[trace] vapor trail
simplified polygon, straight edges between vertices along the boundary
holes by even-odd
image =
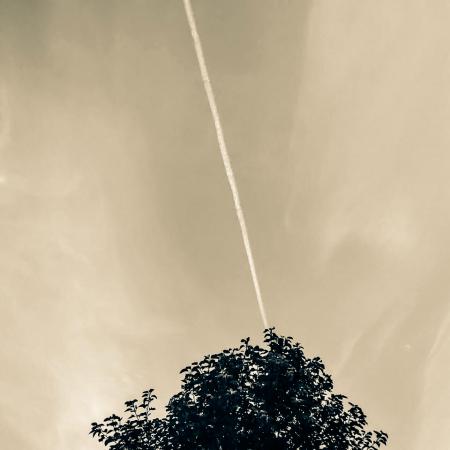
[[[190,0],[183,0],[186,13],[189,25],[195,48],[202,79],[209,105],[212,115],[221,154],[227,177],[232,194],[236,213],[240,227],[246,253],[256,295],[257,302],[264,327],[268,329],[268,322],[259,284],[245,220],[240,201],[239,193],[232,168],[217,107],[214,94],[208,72],[203,52],[201,41],[198,33],[192,6]]]

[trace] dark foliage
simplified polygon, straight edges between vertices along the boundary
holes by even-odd
[[[92,423],[91,434],[111,450],[191,449],[224,450],[297,450],[374,450],[387,443],[387,433],[366,431],[366,416],[358,406],[347,401],[345,396],[332,393],[333,384],[320,358],[309,359],[304,355],[303,348],[289,337],[278,336],[272,328],[265,331],[266,348],[250,345],[249,339],[242,340],[239,348],[229,349],[217,354],[207,356],[182,370],[184,377],[181,391],[173,396],[166,407],[167,415],[162,419],[150,419],[152,401],[156,398],[152,390],[143,392],[141,401],[134,400],[126,402],[127,419],[112,415],[99,424]]]

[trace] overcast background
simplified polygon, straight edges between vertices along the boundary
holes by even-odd
[[[0,431],[3,450],[72,450],[101,448],[87,435],[90,422],[121,411],[122,403],[150,387],[156,388],[162,406],[179,387],[179,369],[203,355],[236,344],[245,336],[260,337],[262,329],[238,227],[181,0],[0,0],[0,334]],[[302,343],[309,355],[320,355],[336,381],[336,389],[364,408],[371,426],[389,432],[391,450],[447,450],[450,437],[450,317],[449,312],[450,264],[450,4],[445,0],[314,0],[197,0],[193,3],[241,195],[270,322]]]

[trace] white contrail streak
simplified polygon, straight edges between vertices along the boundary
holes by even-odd
[[[268,322],[257,275],[245,220],[240,201],[239,193],[232,168],[224,137],[223,131],[215,99],[204,56],[200,38],[198,33],[192,6],[190,0],[183,0],[185,9],[193,40],[203,83],[214,123],[218,142],[226,173],[232,194],[236,213],[240,227],[245,249],[256,295],[257,302],[264,327],[268,329]]]

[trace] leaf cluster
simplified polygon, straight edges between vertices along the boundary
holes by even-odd
[[[387,443],[387,434],[381,431],[367,431],[367,418],[360,407],[348,401],[346,396],[333,393],[333,383],[320,358],[306,358],[302,347],[291,338],[277,335],[271,327],[264,332],[265,347],[250,344],[249,338],[242,340],[239,347],[224,350],[220,353],[205,356],[201,361],[193,363],[182,370],[183,377],[181,390],[171,398],[166,408],[167,415],[163,418],[151,418],[152,402],[156,397],[151,390],[143,392],[142,401],[132,400],[125,403],[127,416],[123,418],[113,415],[105,419],[103,423],[92,423],[91,434],[111,450],[176,450],[180,449],[241,450],[376,450]]]

